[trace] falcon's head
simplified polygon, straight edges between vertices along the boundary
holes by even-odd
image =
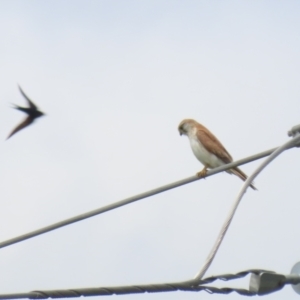
[[[180,135],[188,135],[188,134],[191,130],[197,123],[195,120],[191,119],[185,119],[182,121],[181,122],[178,127],[178,132],[179,130]]]

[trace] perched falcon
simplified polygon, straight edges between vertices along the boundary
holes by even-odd
[[[224,147],[218,139],[205,127],[194,120],[190,119],[185,119],[180,123],[178,129],[181,136],[183,134],[188,136],[192,150],[197,159],[204,165],[203,170],[196,174],[200,177],[205,177],[208,168],[212,169],[232,162],[233,160],[231,156]],[[234,168],[227,170],[228,173],[236,175],[244,181],[247,179],[247,175],[241,171],[238,167],[234,167]],[[256,190],[255,186],[251,184],[252,189]]]

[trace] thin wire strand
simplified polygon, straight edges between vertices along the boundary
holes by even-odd
[[[194,278],[195,282],[199,282],[202,278],[211,264],[221,244],[230,225],[239,204],[248,187],[263,169],[271,162],[283,152],[286,150],[296,146],[300,141],[300,135],[296,135],[293,139],[288,141],[278,148],[258,167],[247,179],[244,183],[236,199],[235,200],[231,210],[228,216],[225,221],[223,226],[212,249],[203,266]]]

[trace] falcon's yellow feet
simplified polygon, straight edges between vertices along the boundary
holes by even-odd
[[[207,167],[204,167],[201,171],[196,174],[199,178],[203,178],[206,177],[207,171]]]

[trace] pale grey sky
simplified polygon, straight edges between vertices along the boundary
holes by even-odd
[[[0,91],[1,181],[0,242],[4,240],[168,183],[194,175],[203,168],[193,155],[187,139],[178,135],[177,126],[183,118],[193,118],[207,126],[222,142],[236,160],[279,145],[288,140],[287,132],[292,126],[300,123],[300,34],[300,1],[157,1],[22,0],[0,0],[0,74],[1,86]],[[0,294],[54,289],[178,281],[192,278],[201,267],[242,184],[238,178],[224,173],[147,199],[44,235],[0,250]],[[256,179],[257,193],[251,190],[246,194],[224,241],[207,275],[238,272],[250,268],[262,268],[287,274],[300,257],[300,244],[298,239],[299,217],[299,200],[297,194],[300,172],[300,154],[297,148],[283,154]],[[5,142],[6,137],[14,126],[24,118],[23,114],[10,108],[10,103],[21,105],[26,103],[17,89],[18,83],[47,116]],[[117,296],[121,299],[141,298],[154,299],[241,299],[236,293],[229,296],[179,292],[162,294]],[[269,296],[264,299],[299,299],[289,286]],[[241,167],[247,174],[251,173],[261,162],[256,162]],[[247,279],[230,285],[248,287]]]

